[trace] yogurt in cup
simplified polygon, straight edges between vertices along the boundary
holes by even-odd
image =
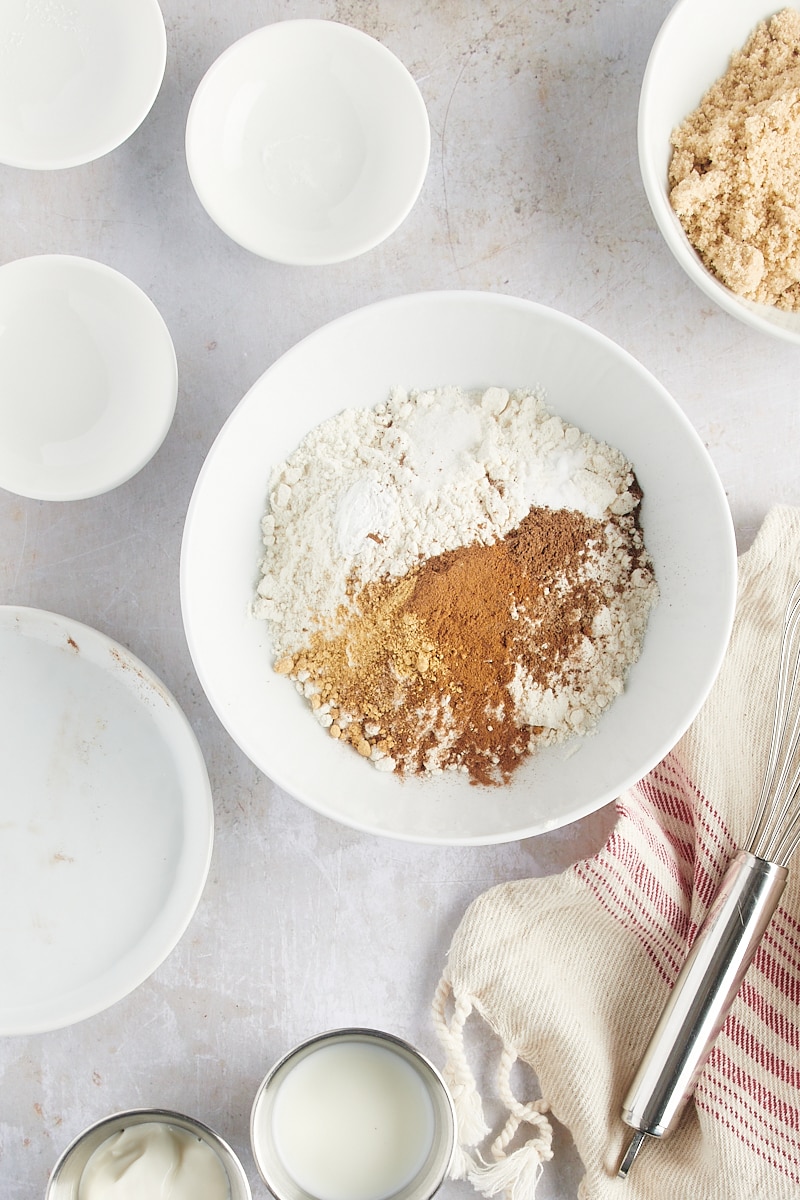
[[[178,1113],[160,1109],[137,1109],[118,1113],[100,1120],[80,1134],[64,1151],[52,1171],[45,1194],[45,1200],[140,1200],[149,1195],[161,1194],[161,1180],[170,1177],[172,1200],[251,1200],[250,1186],[239,1159],[223,1139],[203,1123]]]

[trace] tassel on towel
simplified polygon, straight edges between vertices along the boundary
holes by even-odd
[[[492,1161],[487,1162],[477,1147],[490,1132],[484,1116],[483,1105],[474,1076],[467,1061],[463,1037],[465,1023],[475,1007],[471,997],[455,997],[447,979],[443,976],[433,1001],[433,1018],[446,1055],[443,1075],[453,1098],[458,1134],[458,1146],[450,1174],[453,1179],[467,1179],[478,1193],[486,1197],[502,1196],[509,1200],[533,1200],[544,1163],[552,1158],[552,1128],[545,1114],[549,1110],[546,1101],[539,1100],[523,1104],[513,1095],[510,1080],[511,1070],[516,1060],[516,1053],[510,1046],[504,1045],[498,1066],[497,1082],[498,1094],[509,1114],[503,1129],[492,1143],[489,1152]],[[522,1125],[530,1126],[535,1133],[521,1146],[507,1155],[507,1148]],[[452,1016],[448,1022],[447,1009],[451,997],[453,1002]]]

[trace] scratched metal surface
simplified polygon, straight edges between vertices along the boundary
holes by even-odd
[[[674,394],[710,449],[729,496],[740,546],[746,548],[771,504],[800,502],[800,479],[789,446],[796,445],[798,352],[719,313],[684,277],[659,239],[638,178],[635,133],[639,85],[651,44],[670,0],[438,0],[162,0],[169,42],[166,78],[151,115],[126,144],[94,164],[49,174],[0,167],[0,260],[59,251],[97,258],[130,275],[157,303],[175,340],[181,379],[176,419],[162,450],[136,478],[107,496],[63,505],[28,501],[0,491],[0,602],[51,608],[93,625],[127,646],[162,678],[188,714],[205,752],[214,793],[218,828],[210,878],[198,911],[177,949],[143,986],[106,1012],[62,1032],[0,1040],[0,1195],[6,1200],[40,1196],[60,1149],[86,1124],[119,1108],[152,1104],[186,1111],[210,1123],[241,1152],[257,1198],[264,1196],[247,1149],[249,1104],[267,1067],[296,1040],[324,1028],[358,1022],[391,1028],[438,1057],[428,1009],[453,931],[467,903],[492,883],[558,870],[601,844],[611,822],[608,810],[564,831],[518,844],[484,848],[411,847],[345,830],[306,810],[253,769],[222,730],[197,684],[183,634],[178,603],[178,556],[185,510],[202,460],[224,419],[264,368],[302,336],[343,312],[380,298],[431,288],[482,288],[539,300],[584,320],[625,346]],[[355,24],[394,49],[418,80],[431,116],[433,154],[422,196],[401,229],[377,250],[342,266],[301,269],[272,265],[239,248],[212,224],[192,192],[182,152],[189,101],[206,68],[233,40],[267,22],[290,16],[322,16]],[[544,1200],[574,1200],[582,1169],[563,1131],[539,1189]],[[467,1200],[467,1185],[447,1183],[444,1200]]]

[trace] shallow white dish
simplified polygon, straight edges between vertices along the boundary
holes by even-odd
[[[178,381],[176,357],[170,333],[154,304],[137,285],[119,272],[94,260],[64,255],[43,255],[17,260],[0,268],[0,487],[39,500],[72,500],[101,494],[128,480],[150,460],[165,438],[175,413]]]
[[[407,69],[387,47],[359,30],[333,21],[302,19],[277,22],[257,30],[234,43],[212,64],[195,93],[186,124],[186,154],[190,176],[201,203],[218,226],[240,245],[275,262],[318,266],[343,261],[376,247],[402,223],[418,197],[427,169],[430,146],[429,122],[421,93]]]
[[[163,80],[167,52],[164,22],[157,0],[71,0],[67,3],[49,3],[45,0],[6,0],[0,7],[0,162],[13,166],[34,169],[66,168],[89,162],[116,148],[136,130],[151,109]]]
[[[706,267],[690,243],[669,201],[668,170],[671,157],[670,135],[697,106],[708,89],[727,71],[732,53],[741,49],[758,23],[778,12],[782,5],[761,0],[678,0],[663,24],[651,50],[641,88],[638,118],[638,153],[642,182],[656,222],[672,254],[691,280],[722,309],[753,328],[800,345],[800,314],[754,303],[739,296],[722,284]]]
[[[0,606],[0,755],[4,768],[0,795],[0,961],[0,1035],[31,1033],[64,1027],[101,1011],[131,992],[158,967],[178,942],[195,910],[207,876],[213,840],[213,809],[205,764],[193,732],[173,697],[143,663],[105,635],[69,618],[30,608]]]
[[[391,299],[347,315],[311,335],[276,362],[244,397],[219,434],[200,473],[189,508],[182,547],[181,590],[186,637],[202,684],[223,725],[250,759],[282,787],[318,811],[354,827],[409,840],[446,843],[488,843],[522,838],[573,821],[612,799],[664,757],[695,716],[718,670],[729,636],[735,600],[736,562],[732,522],[724,493],[704,446],[674,400],[641,365],[603,336],[563,314],[523,300],[485,293],[443,292]],[[424,781],[383,775],[325,734],[289,682],[273,673],[267,625],[251,616],[251,602],[259,576],[260,530],[271,468],[294,450],[308,430],[345,407],[381,403],[393,385],[428,387],[450,383],[466,387],[542,385],[556,413],[622,450],[633,463],[645,495],[641,516],[662,593],[626,690],[602,718],[595,735],[552,748],[529,759],[502,789],[475,787],[455,772]]]

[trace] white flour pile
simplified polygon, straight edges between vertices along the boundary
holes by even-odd
[[[383,769],[422,773],[455,766],[473,772],[477,743],[466,750],[456,717],[469,683],[455,678],[451,662],[465,616],[447,624],[424,609],[425,573],[455,570],[465,597],[482,567],[469,548],[509,545],[516,556],[509,569],[514,574],[525,543],[524,584],[508,602],[510,657],[502,672],[503,692],[491,713],[478,720],[474,701],[464,721],[508,737],[512,717],[516,758],[525,755],[533,737],[549,741],[586,731],[623,683],[625,672],[638,655],[656,585],[635,516],[641,497],[631,466],[619,451],[600,443],[551,414],[540,394],[493,387],[474,395],[449,387],[425,392],[394,391],[388,401],[371,410],[348,409],[312,430],[295,452],[272,473],[268,511],[262,520],[264,552],[254,612],[269,622],[278,670],[293,678],[334,736],[342,736]],[[388,704],[363,691],[367,652],[377,692],[382,671],[391,681],[394,699]],[[507,776],[503,751],[489,736],[480,754]],[[573,606],[575,622],[591,620],[576,642],[574,625],[564,632],[561,612]],[[553,561],[555,536],[573,548],[564,561]],[[536,582],[534,558],[547,563],[548,579]],[[558,536],[547,523],[571,513]],[[400,712],[410,709],[419,715],[416,730]],[[381,626],[381,658],[372,634]],[[412,628],[417,655],[408,656]],[[540,636],[536,662],[530,656]],[[347,679],[351,667],[361,680]]]

